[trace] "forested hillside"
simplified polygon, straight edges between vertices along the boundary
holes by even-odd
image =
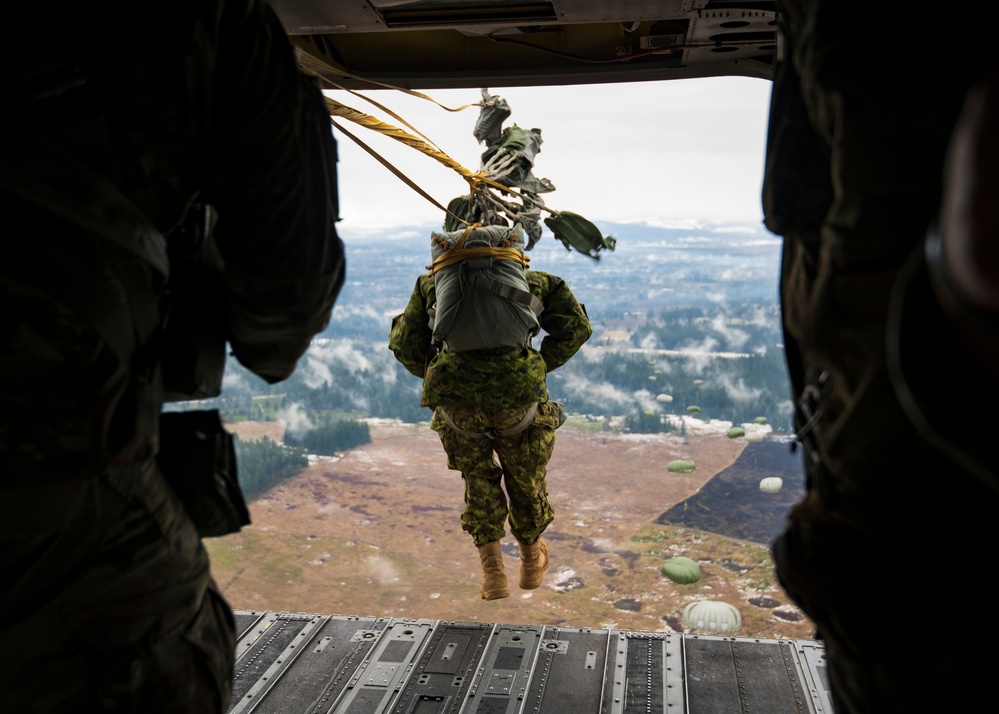
[[[764,419],[776,432],[789,429],[791,411],[777,301],[778,241],[760,228],[667,229],[644,226],[602,226],[617,237],[617,249],[596,261],[565,249],[551,238],[541,240],[532,253],[532,268],[562,275],[584,305],[594,324],[594,336],[579,355],[549,376],[550,397],[563,402],[569,414],[588,415],[610,429],[647,432],[676,429],[676,416],[744,423]],[[223,395],[213,402],[228,421],[282,419],[291,434],[303,433],[333,419],[373,417],[415,422],[429,420],[429,410],[419,407],[420,380],[402,369],[386,346],[391,317],[404,309],[415,281],[429,261],[429,229],[353,242],[346,238],[348,275],[328,329],[310,348],[292,379],[270,386],[229,360]]]

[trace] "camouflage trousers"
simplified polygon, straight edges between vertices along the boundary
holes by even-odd
[[[232,686],[235,639],[233,614],[210,576],[208,557],[195,528],[153,461],[103,477],[95,487],[96,518],[46,532],[42,522],[33,534],[0,538],[0,606],[6,615],[0,625],[0,650],[9,654],[0,672],[0,712],[162,712],[220,714],[228,709]]]
[[[564,419],[561,405],[555,402],[537,404],[537,411],[527,427],[515,434],[492,438],[484,434],[489,430],[502,431],[516,426],[524,419],[530,407],[495,407],[488,405],[446,406],[446,415],[457,428],[451,428],[438,406],[431,421],[431,428],[438,433],[447,456],[448,469],[461,472],[464,483],[464,510],[461,517],[462,528],[471,535],[476,548],[505,536],[505,523],[509,519],[511,533],[520,543],[531,544],[537,540],[554,519],[554,511],[548,499],[547,484],[547,466],[554,449],[556,430]],[[462,435],[458,430],[483,435],[478,437]]]

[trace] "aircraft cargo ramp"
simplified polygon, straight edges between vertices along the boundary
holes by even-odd
[[[269,612],[235,611],[238,638],[231,713],[386,714],[768,714],[831,713],[823,646],[818,642],[541,626]]]

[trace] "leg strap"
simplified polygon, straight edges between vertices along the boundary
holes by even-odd
[[[528,427],[535,417],[537,410],[537,403],[532,403],[528,409],[524,418],[517,424],[512,427],[505,429],[500,429],[490,428],[483,432],[473,432],[462,429],[455,425],[450,417],[443,408],[439,408],[440,414],[449,427],[459,434],[467,438],[479,439],[484,438],[495,439],[501,437],[513,436],[522,432]]]

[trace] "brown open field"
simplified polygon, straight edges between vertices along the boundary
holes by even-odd
[[[512,597],[488,602],[480,600],[478,558],[469,536],[461,530],[462,484],[459,473],[449,471],[438,438],[426,425],[372,424],[372,443],[316,464],[249,505],[253,523],[238,534],[208,541],[215,575],[231,605],[238,609],[520,624],[543,624],[642,631],[683,630],[680,616],[685,605],[692,600],[717,599],[736,605],[744,621],[737,635],[767,638],[812,638],[814,629],[776,584],[767,546],[657,523],[656,518],[700,489],[713,475],[735,462],[747,442],[718,435],[621,435],[585,432],[567,424],[560,430],[549,472],[549,492],[557,517],[545,536],[553,558],[544,585],[533,592],[516,588],[516,544],[509,534],[503,541]],[[685,555],[699,561],[703,578],[692,585],[677,585],[660,573],[662,562],[673,555]],[[282,423],[230,424],[243,440],[267,436],[280,441]],[[698,469],[690,474],[669,473],[665,465],[672,459],[693,459]]]

